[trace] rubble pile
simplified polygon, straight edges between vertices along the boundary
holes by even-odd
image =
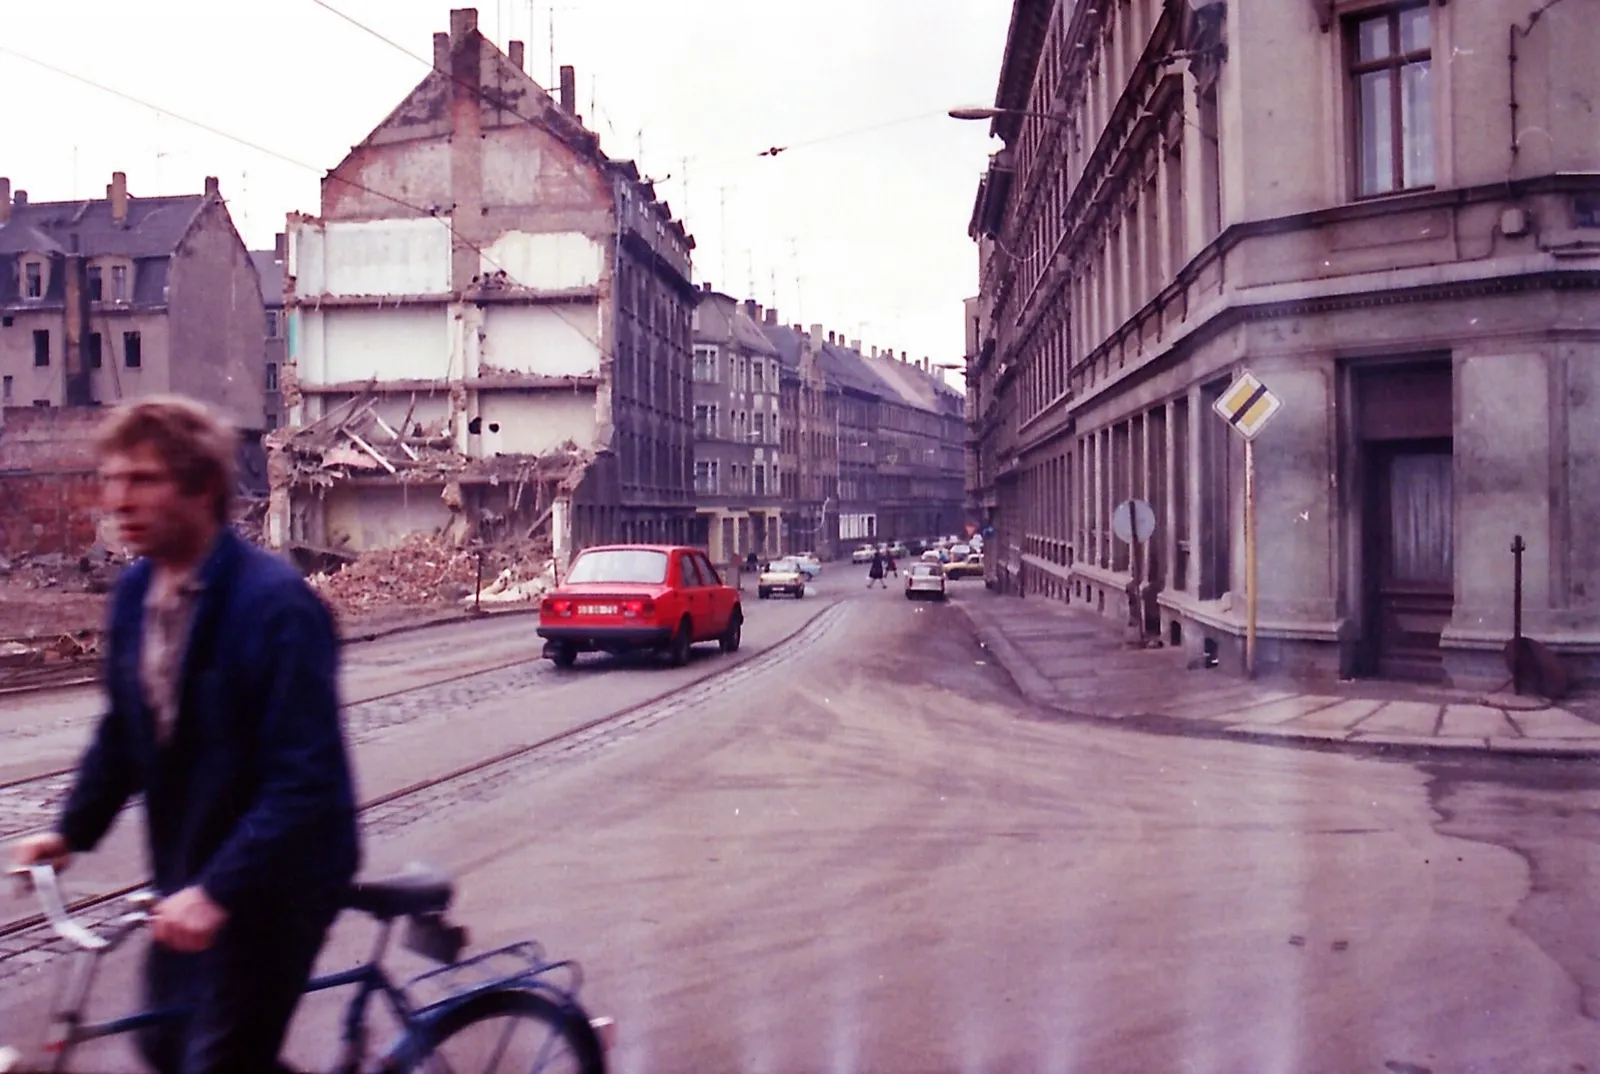
[[[55,590],[68,593],[104,594],[109,592],[128,560],[97,542],[81,555],[71,556],[56,552],[20,556],[10,560],[0,555],[0,578],[24,590]]]
[[[394,548],[364,553],[335,573],[315,573],[307,581],[340,613],[358,613],[381,607],[459,604],[473,604],[482,554],[483,602],[499,604],[538,599],[553,583],[553,568],[548,541],[538,540],[506,543],[481,548],[457,547],[441,535],[416,533]]]

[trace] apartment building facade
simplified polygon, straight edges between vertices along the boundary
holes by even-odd
[[[182,392],[214,406],[244,432],[259,432],[263,427],[261,307],[256,273],[214,178],[206,178],[202,194],[141,198],[129,193],[126,173],[116,172],[102,199],[38,202],[0,177],[0,407],[60,408],[108,404],[155,393]]]
[[[781,460],[783,424],[780,406],[780,363],[777,347],[768,340],[757,323],[757,306],[752,300],[741,302],[704,284],[694,313],[693,358],[695,456],[694,487],[697,510],[696,543],[706,548],[714,563],[741,563],[750,552],[762,558],[779,555],[782,551],[783,486]]]
[[[980,183],[969,227],[980,252],[979,335],[969,365],[974,500],[996,527],[994,582],[1001,589],[1089,603],[1239,669],[1247,625],[1242,441],[1211,409],[1225,386],[1248,368],[1285,404],[1256,443],[1259,668],[1304,676],[1365,675],[1480,684],[1506,680],[1502,651],[1512,632],[1512,539],[1525,541],[1523,626],[1578,674],[1592,673],[1600,645],[1600,558],[1579,534],[1600,516],[1600,475],[1582,463],[1600,453],[1600,300],[1600,148],[1585,101],[1600,97],[1600,22],[1586,3],[1521,0],[1498,4],[1316,0],[1250,5],[1213,0],[1016,0],[1000,75],[993,132],[1004,141]],[[1111,533],[1115,507],[1142,498],[1155,508],[1157,532],[1141,549],[1136,595],[1131,549]]]
[[[576,111],[575,71],[564,66],[556,98],[528,77],[520,41],[503,52],[479,32],[474,8],[451,12],[450,32],[435,34],[433,71],[324,180],[320,217],[290,216],[285,306],[291,323],[286,400],[299,433],[285,437],[279,453],[270,533],[277,542],[361,549],[392,545],[412,533],[442,530],[462,540],[512,533],[549,532],[558,561],[590,543],[612,540],[685,541],[693,527],[690,238],[631,162],[610,159]]]

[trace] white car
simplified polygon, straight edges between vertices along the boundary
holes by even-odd
[[[813,552],[803,552],[786,557],[797,563],[808,580],[812,580],[818,577],[823,569],[820,559]]]
[[[947,599],[946,580],[944,572],[939,563],[922,561],[914,564],[905,572],[905,595],[908,600],[926,597],[941,600]]]
[[[764,600],[779,592],[790,594],[798,599],[804,597],[806,576],[797,560],[789,558],[772,561],[760,574],[758,580],[758,598]]]
[[[851,562],[854,564],[863,564],[870,563],[876,553],[876,545],[866,544],[868,545],[862,545],[851,552]]]

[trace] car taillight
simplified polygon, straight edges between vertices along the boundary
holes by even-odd
[[[573,602],[565,599],[546,599],[541,606],[541,613],[555,617],[571,617],[573,613]]]
[[[654,614],[655,608],[652,600],[631,600],[623,603],[622,608],[622,613],[625,617],[636,618],[649,618]]]

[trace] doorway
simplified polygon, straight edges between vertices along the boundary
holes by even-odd
[[[1358,378],[1360,417],[1362,569],[1362,642],[1359,662],[1363,673],[1385,678],[1433,682],[1444,679],[1441,639],[1454,608],[1454,502],[1451,376],[1447,362],[1422,365],[1382,367],[1362,372]]]

